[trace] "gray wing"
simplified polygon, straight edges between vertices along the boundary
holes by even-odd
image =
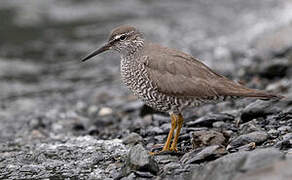
[[[146,65],[147,71],[153,83],[161,93],[173,96],[184,97],[189,97],[210,98],[222,96],[245,96],[256,97],[260,95],[266,95],[260,91],[247,88],[223,76],[218,74],[212,70],[202,63],[191,56],[176,50],[165,48],[157,45],[153,45],[148,51],[144,64]]]
[[[147,71],[152,81],[157,88],[159,92],[169,95],[173,96],[196,97],[204,97],[206,98],[220,95],[216,91],[216,89],[212,86],[212,82],[217,78],[221,78],[221,76],[215,73],[205,66],[205,65],[194,59],[189,59],[183,56],[177,55],[154,54],[147,58],[147,64],[146,62]],[[214,80],[210,82],[211,78]]]

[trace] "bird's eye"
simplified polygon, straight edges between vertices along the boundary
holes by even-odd
[[[119,39],[123,41],[124,40],[126,39],[126,35],[121,35]]]

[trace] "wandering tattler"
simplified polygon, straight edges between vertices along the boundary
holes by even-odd
[[[110,34],[108,42],[103,46],[82,59],[83,62],[107,50],[115,50],[119,52],[121,56],[121,76],[124,83],[131,91],[148,105],[156,110],[169,113],[171,118],[171,128],[164,146],[161,152],[170,151],[177,151],[177,145],[178,139],[183,123],[182,111],[187,108],[202,105],[200,104],[220,102],[229,98],[248,97],[263,99],[280,99],[282,96],[258,90],[248,88],[225,77],[215,72],[198,60],[187,54],[177,50],[165,47],[145,41],[142,33],[134,27],[125,25],[114,28]]]

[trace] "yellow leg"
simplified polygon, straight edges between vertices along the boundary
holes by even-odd
[[[162,151],[169,151],[170,149],[170,143],[173,136],[174,131],[176,127],[177,122],[176,115],[172,114],[170,115],[171,117],[171,128],[168,135],[167,140],[165,143],[164,147],[163,147]]]
[[[184,120],[182,115],[180,113],[178,116],[177,114],[177,119],[176,124],[177,122],[177,128],[173,141],[171,146],[170,151],[177,151],[175,152],[179,151],[177,149],[177,144],[180,132],[183,125]]]
[[[163,152],[170,151],[170,143],[173,136],[173,134],[177,124],[177,119],[176,115],[172,114],[170,114],[171,120],[171,128],[168,135],[167,139],[163,148],[160,152],[150,152],[151,155],[155,155]]]

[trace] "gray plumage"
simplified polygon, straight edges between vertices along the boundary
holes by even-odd
[[[267,99],[274,98],[280,98],[281,96],[268,93],[258,90],[250,89],[227,78],[215,72],[201,62],[191,56],[180,51],[168,48],[145,41],[142,33],[135,28],[130,26],[120,26],[112,31],[109,38],[108,49],[113,49],[121,53],[121,76],[124,83],[131,91],[148,105],[160,111],[179,113],[184,109],[188,107],[198,106],[205,103],[216,102],[221,101],[229,97],[251,97]]]

